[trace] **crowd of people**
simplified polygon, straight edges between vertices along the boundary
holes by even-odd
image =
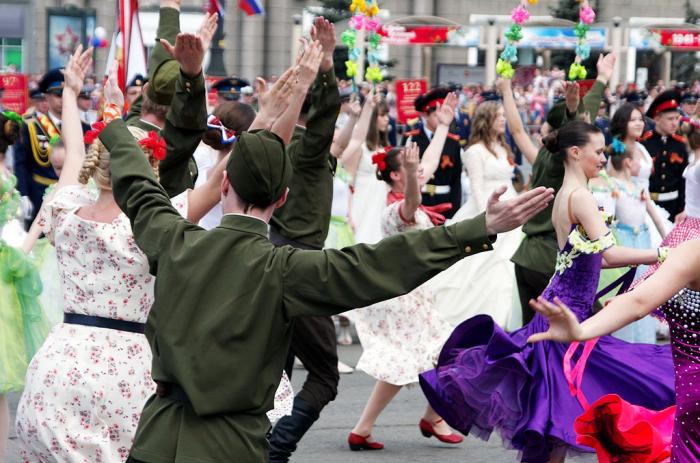
[[[396,124],[396,99],[391,84],[355,86],[334,76],[335,29],[325,18],[317,17],[294,66],[271,81],[233,77],[216,82],[217,104],[209,106],[202,65],[216,28],[217,16],[207,14],[197,34],[179,32],[179,2],[161,0],[157,45],[149,59],[149,75],[136,77],[121,91],[114,66],[102,89],[90,76],[93,50],[77,48],[65,68],[47,72],[32,92],[33,107],[25,116],[3,111],[0,149],[0,462],[9,430],[8,392],[22,391],[15,424],[24,462],[160,462],[191,461],[287,462],[338,391],[340,372],[353,370],[338,360],[337,345],[351,343],[353,326],[364,351],[356,367],[377,381],[347,440],[350,451],[384,449],[373,433],[377,418],[404,386],[419,383],[427,401],[417,426],[423,435],[456,446],[467,434],[487,439],[494,431],[527,462],[562,462],[568,454],[596,451],[601,459],[639,454],[680,463],[699,461],[697,365],[700,361],[697,327],[700,249],[700,112],[696,101],[700,83],[657,86],[644,95],[633,86],[608,88],[616,56],[599,57],[595,82],[585,91],[558,71],[535,71],[531,85],[500,78],[492,87],[437,86],[414,101],[419,118],[404,128]],[[296,395],[290,382],[296,358],[309,373]],[[522,179],[522,163],[531,166],[532,175]],[[662,335],[670,335],[671,344],[656,344]]]

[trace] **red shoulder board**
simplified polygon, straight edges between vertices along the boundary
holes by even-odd
[[[404,136],[409,137],[411,137],[416,136],[420,134],[420,129],[413,129],[415,130],[411,130],[404,133]]]
[[[447,137],[458,142],[461,140],[460,136],[457,134],[452,133],[448,133]]]
[[[687,143],[687,140],[684,136],[674,133],[672,136],[673,139],[682,143]]]
[[[649,130],[642,135],[640,139],[642,141],[644,141],[648,139],[652,136],[654,132],[650,130]]]

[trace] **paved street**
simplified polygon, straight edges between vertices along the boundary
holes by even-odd
[[[469,437],[460,446],[447,446],[434,439],[426,439],[419,433],[417,425],[425,403],[419,388],[415,387],[402,391],[381,416],[374,433],[386,446],[384,450],[377,452],[350,452],[346,443],[347,435],[358,417],[374,383],[373,379],[359,371],[350,375],[342,375],[338,398],[324,410],[320,420],[302,442],[292,462],[303,463],[355,463],[360,462],[383,463],[430,462],[453,463],[508,463],[517,461],[517,452],[503,450],[499,437],[495,436],[487,443]],[[362,349],[355,345],[350,347],[342,347],[340,351],[341,359],[354,367]],[[15,436],[10,441],[7,463],[20,463]],[[293,380],[294,388],[298,389],[305,375],[304,370],[295,370]],[[590,463],[596,461],[594,457],[569,459],[570,463]],[[11,398],[11,408],[16,409],[17,395]]]

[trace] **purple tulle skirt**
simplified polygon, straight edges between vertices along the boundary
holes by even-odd
[[[572,395],[563,371],[563,359],[569,344],[549,342],[526,344],[530,335],[547,329],[547,322],[539,314],[526,326],[511,334],[505,333],[488,315],[479,315],[464,322],[455,329],[441,351],[437,368],[420,375],[420,384],[430,404],[455,430],[487,440],[495,429],[509,447],[520,450],[522,462],[547,462],[554,447],[564,445],[578,452],[593,452],[591,448],[577,445],[573,422],[584,411],[576,397]],[[582,386],[585,396],[591,403],[605,394],[613,393],[632,403],[656,410],[663,409],[675,403],[672,360],[670,347],[645,344],[631,344],[605,335],[601,338],[589,357]]]

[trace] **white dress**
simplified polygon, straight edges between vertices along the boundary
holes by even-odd
[[[119,463],[126,461],[144,404],[156,389],[150,373],[152,361],[150,347],[144,334],[62,323],[54,327],[28,367],[25,386],[17,411],[16,428],[24,462]],[[76,215],[76,210],[94,203],[94,197],[85,186],[67,186],[58,191],[42,211],[41,223],[44,232],[56,250],[66,312],[145,323],[153,301],[154,276],[150,275],[147,258],[137,246],[127,216],[122,213],[110,223],[92,222]],[[183,216],[187,215],[187,191],[172,199],[173,205]]]
[[[517,249],[522,238],[521,228],[498,235],[493,251],[478,254],[462,260],[432,279],[427,283],[435,295],[437,308],[444,319],[454,326],[478,314],[490,315],[498,325],[505,329],[508,328],[516,299],[514,266],[510,259]],[[462,160],[470,180],[470,192],[468,200],[449,222],[454,222],[474,217],[484,211],[489,197],[495,190],[504,185],[509,187],[500,200],[507,200],[518,195],[512,185],[513,165],[509,162],[506,150],[500,146],[496,148],[498,159],[481,144],[476,144],[468,148],[462,155]]]
[[[435,309],[432,294],[425,284],[405,295],[353,311],[353,318],[363,350],[356,368],[365,372],[376,379],[395,385],[409,385],[418,381],[418,375],[434,367],[443,344],[451,332],[451,327],[440,316]],[[427,214],[419,209],[415,215],[415,223],[405,223],[399,213],[402,201],[397,201],[385,207],[382,222],[383,233],[385,237],[409,231],[430,229],[433,225]]]
[[[371,159],[374,152],[363,143],[361,156],[352,187],[353,193],[351,204],[351,216],[355,229],[355,238],[357,243],[375,244],[382,239],[382,214],[385,208],[388,188],[385,182],[377,179],[376,174],[376,168]]]
[[[195,188],[205,184],[209,175],[209,171],[217,165],[218,159],[218,151],[201,142],[193,154],[198,170],[198,176],[195,184]],[[217,203],[211,210],[200,219],[198,225],[207,230],[213,229],[219,225],[223,216],[223,210],[221,204]]]

